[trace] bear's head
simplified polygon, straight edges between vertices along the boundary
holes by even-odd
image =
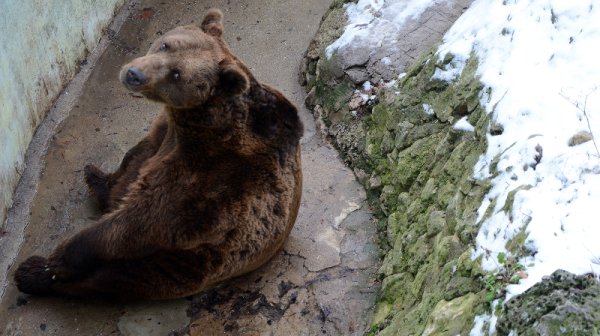
[[[176,28],[163,35],[153,43],[145,56],[137,58],[123,66],[119,76],[120,80],[129,90],[140,93],[149,99],[163,103],[173,108],[187,109],[201,105],[214,94],[225,95],[237,95],[247,91],[249,84],[248,76],[230,52],[222,38],[223,33],[222,12],[216,9],[210,9],[200,26],[190,25]]]

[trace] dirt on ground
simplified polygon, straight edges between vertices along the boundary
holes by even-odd
[[[316,133],[313,118],[304,107],[305,92],[298,82],[298,70],[303,54],[330,2],[314,0],[206,1],[148,1],[129,1],[121,10],[101,41],[101,48],[81,62],[82,72],[65,91],[38,132],[28,155],[29,171],[21,182],[14,207],[9,213],[7,231],[0,243],[0,254],[12,265],[2,286],[4,292],[0,306],[0,335],[332,335],[362,335],[367,325],[378,286],[375,277],[378,261],[375,224],[366,204],[364,191],[341,161],[333,148]],[[98,219],[100,214],[83,181],[83,167],[90,162],[105,170],[114,170],[127,150],[143,137],[160,107],[128,91],[116,79],[122,64],[144,54],[154,39],[178,25],[199,23],[208,8],[221,8],[225,16],[225,37],[234,51],[250,68],[259,80],[276,86],[299,107],[305,124],[303,146],[304,192],[298,221],[283,250],[264,267],[195,296],[185,299],[155,302],[118,303],[57,298],[40,298],[19,293],[12,282],[12,272],[18,263],[33,254],[47,255],[62,240]]]

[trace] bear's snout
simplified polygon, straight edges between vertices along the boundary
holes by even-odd
[[[130,67],[127,71],[124,78],[125,84],[131,88],[135,88],[145,84],[146,79],[142,71],[136,67]]]

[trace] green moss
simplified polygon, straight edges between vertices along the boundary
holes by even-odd
[[[480,286],[479,281],[470,277],[466,277],[458,275],[453,275],[451,279],[448,283],[445,290],[444,296],[444,300],[448,301],[467,295],[471,293],[475,293],[479,290]]]
[[[471,330],[473,325],[474,307],[478,300],[478,296],[472,293],[462,296],[450,301],[441,300],[436,304],[424,330],[422,335],[426,336],[431,335],[467,335]]]
[[[324,109],[329,112],[325,115],[332,121],[337,122],[342,118],[340,117],[341,111],[348,111],[346,105],[349,100],[349,98],[354,91],[354,86],[350,83],[346,81],[336,82],[336,85],[325,85],[322,81],[318,81],[316,87],[316,94],[323,98],[321,102]]]
[[[472,275],[472,271],[477,263],[477,262],[472,260],[471,257],[472,252],[468,250],[466,251],[465,251],[458,257],[457,262],[457,270],[458,274],[464,276],[468,277]]]
[[[427,231],[426,235],[430,238],[439,234],[445,231],[446,225],[446,212],[437,210],[431,210],[433,211],[428,211],[429,215],[427,221]]]
[[[375,310],[376,312],[373,317],[372,322],[373,327],[370,329],[373,331],[373,335],[375,335],[379,330],[378,326],[385,322],[386,319],[392,310],[393,306],[389,303],[384,301],[378,301],[377,305]]]
[[[407,229],[408,223],[409,223],[407,215],[404,211],[396,211],[389,216],[388,221],[387,230],[388,228],[388,236],[390,240],[395,240],[396,236],[400,233],[404,233]]]
[[[525,251],[525,243],[527,239],[528,235],[525,229],[527,227],[527,223],[522,227],[524,228],[506,243],[506,249],[509,251],[517,258],[524,255]]]
[[[513,218],[512,215],[512,207],[514,203],[514,199],[516,195],[519,191],[528,190],[532,188],[532,186],[530,185],[524,185],[516,188],[508,193],[504,206],[502,207],[502,211],[504,211],[507,215],[512,223]]]
[[[408,273],[398,273],[384,279],[381,290],[380,301],[390,303],[394,303],[399,300],[414,303],[418,297],[418,288],[416,293],[410,285],[416,281],[412,275]]]

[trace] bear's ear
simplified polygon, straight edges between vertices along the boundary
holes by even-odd
[[[202,22],[201,27],[202,31],[209,35],[217,37],[221,37],[224,29],[223,24],[223,16],[222,12],[218,9],[213,8],[208,11],[205,17]]]
[[[249,80],[246,74],[242,70],[239,66],[231,62],[223,61],[220,65],[221,70],[219,74],[219,86],[221,90],[228,93],[233,95],[237,95],[242,93],[249,89]]]

